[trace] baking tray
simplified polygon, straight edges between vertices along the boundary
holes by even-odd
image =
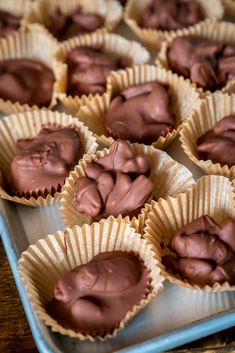
[[[26,292],[17,270],[17,263],[22,252],[26,250],[28,246],[47,235],[64,229],[64,225],[60,218],[58,205],[36,208],[19,205],[0,199],[0,234],[7,255],[33,336],[39,352],[44,353],[133,353],[158,353],[181,345],[231,327],[235,325],[235,292],[208,293],[184,288],[165,282],[163,291],[114,338],[104,342],[84,342],[54,333],[38,318],[32,309]],[[172,157],[189,168],[197,180],[203,173],[186,157],[177,138],[167,150]],[[135,38],[123,24],[117,32],[123,34],[130,39]]]

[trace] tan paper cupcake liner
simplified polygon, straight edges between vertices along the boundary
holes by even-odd
[[[226,22],[214,22],[216,23],[203,24],[199,27],[191,28],[187,30],[179,32],[176,36],[190,36],[207,40],[215,41],[227,44],[235,45],[235,24]],[[175,36],[171,38],[162,43],[161,48],[158,54],[155,62],[157,66],[170,70],[167,56],[167,52],[170,45],[172,41]],[[235,84],[235,79],[233,79],[228,82],[226,86],[221,89],[222,92],[227,92],[230,88],[230,86]],[[202,98],[212,93],[209,91],[205,91],[201,88],[196,88]],[[192,83],[193,87],[196,87],[196,85]]]
[[[57,7],[59,7],[62,13],[66,15],[71,13],[76,7],[81,6],[85,13],[91,13],[99,15],[104,19],[104,27],[97,30],[97,32],[102,31],[113,31],[122,18],[123,11],[122,7],[117,0],[97,0],[93,1],[89,0],[50,0],[37,0],[33,4],[29,13],[27,14],[25,22],[26,24],[33,23],[38,23],[46,27],[47,27],[51,24],[50,16],[53,11]]]
[[[0,0],[0,10],[8,12],[13,15],[22,17],[21,21],[21,25],[23,25],[25,20],[24,20],[31,8],[32,2],[29,0],[16,0],[18,1],[12,0]]]
[[[32,25],[25,28],[25,27],[7,37],[0,40],[0,60],[13,59],[30,59],[39,61],[48,66],[53,71],[55,78],[55,80],[51,102],[48,108],[53,107],[56,103],[57,95],[62,91],[64,91],[63,77],[65,68],[63,64],[57,64],[55,67],[53,58],[57,43],[50,34],[39,25]],[[27,104],[21,105],[20,103],[16,102],[7,101],[0,98],[0,110],[6,113],[11,114],[32,110],[40,110],[36,105],[30,106]]]
[[[184,123],[180,131],[180,138],[183,148],[185,152],[192,161],[196,164],[207,174],[211,174],[222,175],[231,179],[235,179],[235,165],[230,168],[226,165],[222,166],[218,163],[214,164],[211,160],[199,160],[197,149],[197,139],[213,128],[216,123],[226,116],[233,114],[235,114],[235,96],[233,95],[223,94],[218,92],[214,94],[207,97],[202,103],[200,108],[196,110],[192,115],[191,119]]]
[[[234,196],[234,188],[228,178],[220,176],[205,176],[200,179],[188,190],[183,194],[178,195],[176,198],[169,197],[165,200],[162,199],[157,202],[152,202],[152,208],[148,215],[146,222],[146,226],[144,229],[144,237],[152,246],[156,254],[156,258],[160,263],[162,256],[172,254],[172,253],[167,247],[171,239],[178,230],[183,226],[204,215],[208,215],[215,219],[216,222],[221,225],[229,218],[235,219]],[[165,266],[161,263],[162,275],[171,282],[184,287],[212,292],[231,290],[235,290],[235,285],[231,286],[227,281],[223,284],[216,283],[212,286],[207,285],[203,287],[189,283],[187,280],[171,274],[166,271]]]
[[[235,20],[235,2],[232,0],[222,0],[223,5],[225,10],[225,15],[226,15],[230,18],[234,20]]]
[[[23,253],[19,262],[19,271],[31,304],[39,317],[47,325],[51,327],[52,331],[78,338],[81,340],[88,340],[92,341],[96,338],[103,341],[110,337],[114,337],[141,309],[145,307],[158,292],[163,289],[163,278],[160,274],[160,269],[158,263],[152,250],[145,240],[141,239],[139,234],[127,224],[121,220],[109,219],[99,223],[94,223],[90,226],[85,225],[81,228],[77,226],[71,229],[67,228],[64,232],[58,232],[54,235],[49,235],[44,239],[38,241],[35,245],[31,245],[26,252]],[[65,273],[80,265],[88,262],[96,255],[103,252],[114,251],[133,251],[139,254],[150,272],[150,286],[149,291],[146,297],[142,299],[140,303],[132,308],[114,331],[101,336],[94,337],[77,333],[72,330],[63,328],[47,313],[45,307],[53,297],[53,289],[58,279]]]
[[[196,30],[200,29],[200,25],[208,25],[212,22],[222,19],[224,12],[224,10],[220,0],[197,0],[202,7],[205,15],[205,20],[198,23],[193,26],[188,27],[181,30],[171,31],[163,31],[144,28],[140,28],[139,21],[144,10],[146,6],[150,1],[134,0],[129,0],[124,13],[124,19],[127,24],[132,30],[145,45],[151,51],[156,53],[159,49],[162,42],[167,39],[179,34],[195,28]]]
[[[148,51],[142,46],[138,43],[134,41],[130,41],[124,38],[119,35],[107,33],[99,32],[95,32],[95,33],[82,36],[71,39],[61,44],[56,52],[55,57],[60,63],[66,64],[67,54],[74,48],[78,46],[89,46],[87,47],[99,46],[106,53],[119,58],[125,58],[129,59],[131,65],[137,65],[144,64],[148,62],[150,58]],[[95,96],[91,95],[86,96],[84,95],[80,97],[76,96],[74,97],[66,95],[67,85],[67,76],[66,81],[64,85],[65,90],[59,97],[62,103],[71,114],[75,114],[81,106],[85,104],[91,100]]]
[[[183,192],[193,185],[194,181],[191,172],[182,165],[175,161],[165,152],[156,149],[152,147],[139,144],[133,144],[132,146],[135,153],[148,156],[150,161],[151,171],[149,178],[154,183],[154,197],[156,200],[160,198],[165,198],[168,196],[176,196],[178,193]],[[85,176],[85,170],[88,164],[96,158],[100,158],[108,154],[110,150],[104,149],[96,154],[90,155],[83,159],[75,169],[68,177],[62,191],[62,196],[60,201],[62,218],[65,223],[65,225],[71,227],[75,225],[90,224],[92,223],[92,218],[87,215],[79,213],[74,202],[74,198],[78,185],[80,179]],[[149,204],[146,204],[142,209],[138,217],[134,217],[131,219],[125,216],[124,221],[131,224],[135,228],[138,233],[142,233],[143,228],[149,208]]]
[[[48,124],[55,124],[63,127],[70,126],[74,126],[77,130],[83,147],[84,155],[88,153],[95,153],[98,145],[94,136],[79,120],[63,113],[53,112],[45,109],[38,111],[31,111],[10,116],[0,119],[0,160],[1,172],[3,173],[5,180],[5,184],[0,184],[0,197],[15,202],[34,207],[36,207],[53,204],[59,201],[60,193],[56,192],[54,196],[47,192],[31,193],[31,197],[28,198],[24,197],[13,196],[8,193],[6,186],[10,181],[11,176],[10,169],[10,164],[17,152],[17,140],[27,138],[31,138],[37,136],[42,126]],[[54,189],[49,191],[55,191]]]
[[[106,147],[108,147],[114,142],[113,138],[109,136],[105,128],[104,122],[104,118],[110,104],[111,99],[123,89],[136,84],[140,84],[153,81],[169,85],[169,92],[172,101],[171,105],[176,117],[176,123],[177,127],[170,132],[165,137],[161,136],[154,142],[152,144],[155,148],[164,149],[174,140],[178,133],[179,126],[183,120],[187,119],[190,116],[194,109],[200,105],[199,93],[187,82],[183,79],[163,69],[148,65],[141,65],[118,72],[114,72],[107,78],[107,91],[109,92],[101,97],[96,97],[85,106],[81,107],[78,112],[77,115],[81,121],[83,121],[96,136],[99,142]]]

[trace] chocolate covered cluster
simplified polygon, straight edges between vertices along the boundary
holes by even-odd
[[[229,168],[235,165],[235,115],[231,115],[225,117],[219,121],[214,125],[213,129],[208,131],[202,136],[197,140],[197,147],[199,158],[205,160],[210,160],[214,163],[220,163],[222,166],[227,164]]]
[[[56,37],[59,41],[63,41],[75,36],[81,35],[93,32],[99,28],[103,27],[104,21],[102,17],[97,14],[89,13],[84,13],[81,6],[79,6],[73,9],[70,14],[63,14],[60,8],[58,7],[54,10],[50,17],[51,24],[49,28],[48,28],[55,38]]]
[[[204,18],[202,7],[198,1],[190,0],[191,1],[175,0],[151,0],[147,6],[144,10],[140,18],[140,25],[144,28],[148,28],[160,30],[176,30],[193,25],[203,20]]]
[[[0,37],[4,37],[12,32],[17,30],[20,26],[21,18],[20,16],[16,16],[6,11],[0,10]]]
[[[168,86],[155,82],[149,82],[143,84],[131,86],[122,90],[119,95],[115,96],[112,100],[105,117],[105,126],[108,134],[115,138],[120,138],[135,142],[150,144],[155,141],[161,136],[165,136],[176,125],[175,117],[171,110],[171,99],[168,93]]]
[[[77,131],[71,127],[67,127],[63,128],[58,126],[50,125],[42,127],[42,128],[37,136],[31,139],[21,139],[17,141],[18,152],[11,163],[11,189],[14,194],[32,194],[40,191],[44,194],[45,190],[52,193],[59,190],[57,189],[62,186],[71,169],[77,164],[82,154],[82,145]]]
[[[147,296],[149,284],[149,272],[142,260],[138,255],[133,252],[115,251],[97,254],[91,261],[84,265],[81,265],[66,273],[58,281],[54,289],[54,298],[48,306],[48,312],[53,317],[64,327],[85,334],[89,334],[93,336],[101,335],[102,336],[113,331],[124,318],[127,312],[131,310],[135,305],[139,304],[141,300]]]
[[[194,284],[201,286],[208,285],[212,286],[217,282],[221,284],[228,281],[230,285],[235,285],[235,220],[228,219],[221,227],[212,218],[206,215],[199,218],[179,229],[170,242],[168,246],[176,255],[176,257],[169,255],[163,257],[163,263],[165,264],[167,271],[178,275]]]
[[[35,60],[23,59],[9,59],[0,61],[0,97],[4,100],[9,100],[12,102],[19,102],[20,104],[37,105],[38,107],[49,106],[52,98],[53,88],[55,79],[52,70],[45,65]]]
[[[184,36],[173,39],[168,50],[168,60],[170,68],[175,72],[189,79],[199,87],[203,88],[205,90],[209,90],[214,91],[221,88],[226,85],[228,81],[234,77],[235,71],[235,45],[226,45],[218,42],[202,39]]]
[[[67,57],[68,73],[68,78],[67,93],[73,96],[77,96],[100,93],[101,94],[105,92],[106,88],[106,79],[110,72],[118,70],[124,68],[128,66],[129,62],[127,58],[117,58],[113,57],[109,54],[103,53],[99,47],[95,48],[89,47],[76,47],[68,53]]]
[[[150,202],[153,197],[153,183],[147,176],[150,171],[150,163],[148,157],[144,155],[136,155],[132,149],[131,145],[125,141],[119,140],[111,145],[109,154],[92,162],[85,169],[86,177],[80,179],[75,197],[75,203],[79,212],[91,216],[94,220],[98,220],[102,218],[106,218],[111,215],[115,217],[119,215],[132,217],[137,215],[145,204]]]

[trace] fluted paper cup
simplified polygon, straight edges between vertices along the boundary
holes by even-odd
[[[194,29],[199,30],[202,25],[208,25],[212,22],[222,19],[224,12],[224,10],[220,0],[197,0],[200,4],[203,10],[205,16],[204,20],[192,26],[181,29],[183,30],[169,31],[164,31],[152,29],[144,28],[140,27],[139,22],[144,9],[145,9],[150,0],[146,1],[138,0],[129,0],[124,13],[124,19],[127,24],[138,37],[145,45],[150,50],[155,53],[159,50],[161,43],[165,40],[181,33],[187,33],[188,30]]]
[[[19,271],[31,304],[38,317],[55,332],[84,340],[94,341],[94,339],[99,339],[103,341],[110,337],[116,336],[117,332],[124,328],[129,320],[131,320],[140,310],[146,306],[149,302],[163,287],[163,278],[160,274],[160,270],[151,248],[126,222],[109,219],[103,222],[94,223],[90,226],[85,225],[81,228],[77,226],[71,229],[67,228],[64,232],[58,232],[54,235],[49,235],[44,239],[39,240],[35,245],[31,245],[26,252],[23,253],[19,262]],[[92,258],[100,253],[109,251],[133,251],[140,256],[146,266],[149,270],[149,285],[146,293],[142,300],[129,311],[119,325],[113,332],[108,332],[102,336],[95,337],[64,328],[47,313],[46,306],[53,298],[53,289],[59,278],[69,271],[78,266],[89,262]]]
[[[165,270],[165,266],[160,262],[163,256],[172,254],[168,246],[171,239],[180,228],[198,218],[204,215],[211,216],[217,223],[221,225],[228,219],[235,219],[234,196],[234,188],[228,178],[220,176],[204,176],[195,184],[183,194],[179,194],[176,198],[169,197],[165,200],[162,199],[157,202],[153,202],[151,210],[148,215],[146,222],[146,226],[144,229],[144,237],[152,246],[156,254],[157,260],[161,263],[162,275],[171,282],[181,286],[203,291],[212,292],[231,290],[235,290],[235,285],[231,286],[227,281],[223,284],[216,283],[212,286],[206,285],[201,287],[186,280],[177,275],[173,275]]]
[[[156,149],[151,146],[147,146],[139,144],[133,144],[132,147],[136,155],[147,155],[150,161],[150,168],[151,170],[149,178],[153,183],[154,189],[154,199],[165,198],[170,195],[175,197],[178,193],[183,192],[193,185],[194,181],[191,172],[182,165],[175,161],[165,152]],[[104,149],[96,154],[90,155],[83,159],[75,169],[68,177],[62,191],[62,196],[60,201],[62,218],[66,225],[67,226],[71,227],[75,225],[90,224],[92,223],[92,218],[87,215],[79,213],[74,202],[74,197],[78,187],[80,179],[85,176],[86,167],[94,160],[102,157],[108,154],[110,150]],[[138,233],[142,233],[143,228],[149,208],[149,204],[145,204],[142,209],[140,214],[136,217],[131,218],[127,216],[123,219],[135,228]]]
[[[214,163],[210,160],[200,160],[198,155],[197,146],[197,139],[213,128],[215,124],[223,118],[229,115],[235,114],[235,96],[233,95],[223,94],[218,92],[214,94],[207,97],[202,103],[199,109],[195,110],[195,111],[192,115],[191,119],[184,123],[180,132],[180,139],[184,150],[188,157],[196,164],[207,174],[211,174],[222,175],[231,179],[235,179],[235,165],[230,168],[226,165],[222,165],[219,163]]]
[[[190,85],[190,83],[166,70],[148,65],[142,65],[117,72],[113,72],[107,79],[107,88],[108,92],[101,97],[96,97],[90,102],[86,106],[82,106],[79,110],[77,114],[80,120],[84,122],[95,135],[100,143],[104,146],[108,147],[115,141],[107,132],[105,128],[104,119],[111,101],[114,96],[120,93],[122,89],[134,85],[142,84],[148,82],[155,81],[169,86],[169,94],[171,98],[171,102],[172,110],[176,117],[176,128],[175,128],[165,136],[161,136],[152,143],[155,148],[164,149],[174,140],[177,135],[180,124],[186,119],[190,117],[195,108],[200,105],[199,93]]]
[[[0,167],[5,179],[0,185],[0,197],[15,202],[34,207],[49,205],[58,202],[62,185],[56,185],[50,190],[42,190],[38,192],[29,193],[26,195],[14,195],[9,193],[8,186],[10,182],[11,176],[10,168],[12,160],[17,153],[17,140],[22,139],[32,138],[37,136],[43,124],[44,125],[50,124],[63,127],[70,126],[75,128],[81,140],[84,155],[88,153],[94,153],[98,146],[95,138],[91,132],[77,119],[63,113],[48,111],[50,110],[30,111],[25,113],[21,113],[3,118],[0,121]]]

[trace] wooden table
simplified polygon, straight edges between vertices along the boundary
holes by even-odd
[[[0,353],[37,353],[38,351],[33,340],[22,306],[15,284],[8,261],[1,242],[0,240]],[[174,351],[176,353],[194,353],[203,352],[214,353],[212,352],[221,353],[226,353],[235,352],[235,328],[224,331],[223,332],[192,343]]]

